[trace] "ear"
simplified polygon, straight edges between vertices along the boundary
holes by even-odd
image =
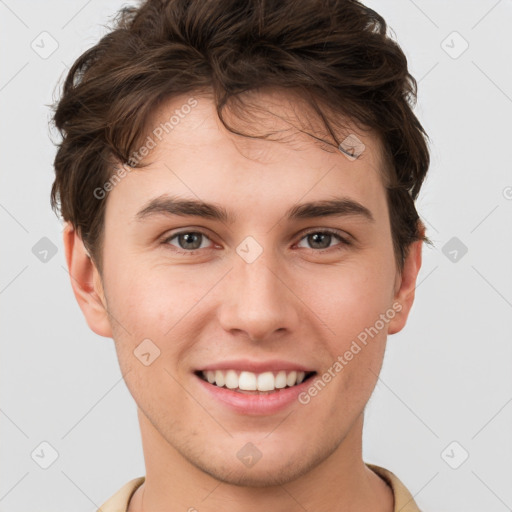
[[[102,284],[100,275],[95,265],[86,250],[82,240],[71,224],[67,222],[63,234],[63,238],[66,260],[71,281],[72,288],[76,299],[81,309],[90,328],[98,335],[112,338],[112,333]]]
[[[397,275],[395,282],[394,302],[397,313],[393,319],[389,322],[388,334],[394,334],[402,330],[406,323],[410,311],[414,302],[417,277],[422,263],[422,254],[423,240],[418,240],[410,245],[404,264],[402,273]],[[423,237],[425,232],[424,224],[419,221],[420,236]]]

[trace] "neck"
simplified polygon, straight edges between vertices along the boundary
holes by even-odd
[[[236,485],[213,477],[188,461],[159,434],[143,413],[139,409],[139,417],[146,468],[145,482],[135,492],[129,504],[128,512],[140,512],[172,510],[211,512],[221,510],[225,512],[254,512],[264,510],[271,512],[286,512],[307,510],[311,512],[323,510],[361,512],[369,510],[376,512],[392,512],[394,504],[393,492],[385,482],[365,465],[362,459],[362,436],[363,414],[356,420],[348,434],[333,452],[300,477],[283,484],[261,487]]]

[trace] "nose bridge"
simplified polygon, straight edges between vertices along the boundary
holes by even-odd
[[[225,330],[243,330],[250,339],[262,340],[280,329],[290,329],[297,317],[296,309],[292,294],[281,280],[278,259],[273,257],[271,251],[264,251],[253,261],[247,260],[242,256],[235,254],[233,268],[227,277],[224,299],[221,305],[220,321]]]

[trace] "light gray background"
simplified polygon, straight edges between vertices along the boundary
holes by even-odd
[[[364,441],[364,459],[395,471],[425,512],[501,512],[512,508],[512,397],[511,358],[512,269],[512,169],[510,165],[512,97],[512,1],[373,0],[367,3],[384,16],[409,59],[410,69],[419,82],[417,113],[432,140],[432,167],[417,205],[436,248],[425,248],[415,303],[406,330],[389,338],[383,370],[367,411]],[[125,1],[28,1],[0,0],[0,55],[1,168],[0,213],[2,232],[0,279],[1,323],[1,438],[0,511],[93,511],[129,479],[145,474],[135,405],[121,378],[112,340],[96,336],[87,326],[72,293],[63,253],[60,222],[49,208],[55,150],[48,137],[49,105],[60,89],[55,87],[75,59],[106,33],[109,19]],[[45,236],[58,248],[44,263],[34,253]],[[52,43],[44,31],[58,42],[57,50],[44,59],[30,45],[49,52]],[[39,466],[52,460],[46,441],[58,452],[58,459],[46,470]],[[459,247],[456,262],[450,245],[443,249],[454,236]],[[447,464],[458,465],[466,450],[470,457],[456,470]],[[468,248],[464,256],[460,250],[461,242]],[[470,45],[460,56],[464,40]]]

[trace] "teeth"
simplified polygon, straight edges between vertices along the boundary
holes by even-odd
[[[257,389],[260,391],[271,391],[275,389],[275,380],[274,376],[272,372],[265,372],[257,375]]]
[[[297,379],[297,374],[296,370],[291,372],[287,374],[287,379],[286,381],[288,386],[291,386],[296,383]]]
[[[242,371],[238,379],[238,388],[242,390],[246,390],[250,391],[257,390],[257,378],[256,374],[252,373],[253,372]]]
[[[239,386],[238,377],[235,371],[233,370],[228,370],[225,375],[225,380],[224,378],[225,386],[230,389],[235,389]]]
[[[220,371],[216,371],[215,374],[215,382],[219,387],[223,387],[225,384],[225,380],[224,373]]]
[[[229,389],[237,389],[245,391],[271,391],[300,384],[305,379],[305,372],[301,371],[291,371],[287,372],[283,370],[278,372],[273,372],[269,371],[258,374],[252,372],[244,371],[239,372],[230,368],[229,370],[203,371],[202,375],[210,384],[214,384],[220,387],[226,387]]]
[[[279,389],[282,388],[286,387],[287,383],[286,371],[279,371],[275,377],[275,388]]]

